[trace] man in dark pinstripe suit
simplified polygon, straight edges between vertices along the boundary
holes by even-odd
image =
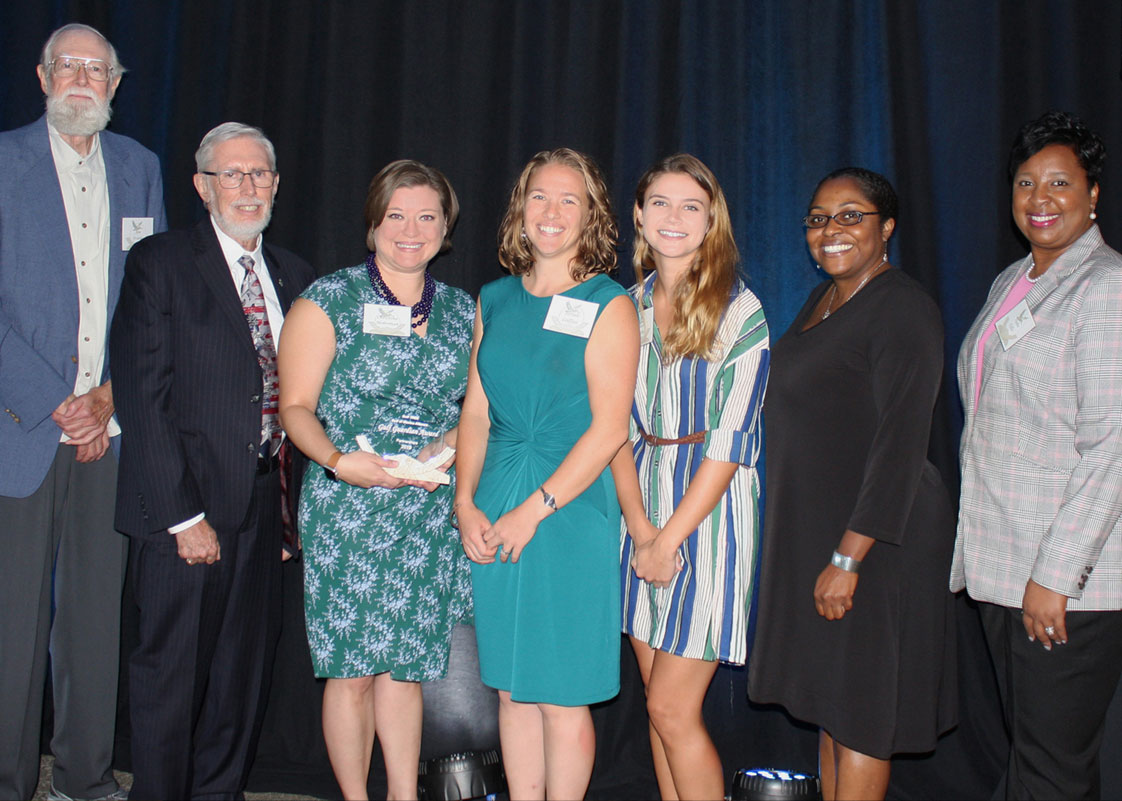
[[[131,538],[130,555],[140,613],[140,642],[130,661],[130,694],[135,798],[239,798],[246,781],[260,725],[279,624],[279,592],[282,537],[277,447],[280,437],[270,421],[276,390],[267,351],[279,337],[286,309],[314,276],[311,266],[293,254],[262,242],[279,183],[273,146],[258,128],[227,122],[206,134],[197,152],[194,184],[211,215],[193,228],[148,238],[131,251],[110,338],[117,408],[123,431],[115,524]]]

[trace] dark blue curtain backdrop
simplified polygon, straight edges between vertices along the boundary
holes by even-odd
[[[277,146],[282,182],[270,238],[309,258],[323,274],[365,256],[361,208],[369,178],[391,158],[414,157],[437,166],[451,178],[464,207],[451,252],[433,266],[437,277],[472,291],[498,275],[494,237],[511,182],[530,155],[563,144],[593,153],[606,171],[621,220],[620,281],[630,282],[631,196],[639,175],[656,157],[687,149],[709,163],[725,186],[748,280],[764,304],[775,337],[781,336],[818,276],[807,254],[799,221],[817,179],[836,167],[854,163],[884,172],[900,193],[901,209],[891,260],[929,288],[944,312],[948,372],[935,418],[932,454],[952,489],[957,488],[956,443],[961,422],[953,366],[959,344],[999,269],[1025,252],[1010,218],[1005,159],[1018,125],[1052,107],[1076,112],[1104,137],[1110,157],[1102,182],[1098,219],[1108,242],[1122,249],[1122,3],[1117,0],[850,0],[694,0],[598,0],[361,2],[357,0],[9,0],[0,4],[0,129],[36,120],[43,107],[34,67],[47,33],[69,20],[93,24],[114,41],[128,70],[117,95],[112,129],[134,137],[161,156],[170,222],[183,227],[203,214],[190,183],[196,143],[211,126],[231,118],[263,126]],[[975,619],[966,602],[961,603],[963,724],[932,757],[897,761],[893,797],[983,797],[993,792],[1004,747],[988,662]],[[808,770],[814,767],[813,732],[745,702],[743,671],[721,669],[706,708],[728,768],[775,760]],[[597,711],[602,743],[592,796],[617,797],[652,790],[639,691],[626,683],[622,699]],[[313,704],[289,703],[268,756],[291,767],[291,787],[323,760]],[[285,664],[281,687],[307,680],[308,670]],[[1109,763],[1106,787],[1122,797],[1122,767]],[[299,662],[299,606],[295,607],[293,658]]]

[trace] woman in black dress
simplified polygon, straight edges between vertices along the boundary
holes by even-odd
[[[886,178],[867,170],[845,167],[820,181],[804,221],[809,252],[830,279],[814,289],[787,333],[774,346],[766,421],[767,495],[758,628],[752,656],[749,692],[754,701],[781,703],[793,716],[820,726],[819,757],[824,800],[885,797],[893,753],[932,751],[938,735],[956,722],[952,598],[946,583],[954,535],[954,520],[948,496],[935,467],[926,460],[931,417],[943,367],[943,332],[938,309],[919,284],[888,263],[887,246],[895,226],[897,198]]]

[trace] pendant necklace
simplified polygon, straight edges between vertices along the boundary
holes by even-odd
[[[881,267],[887,262],[887,252],[885,252],[881,264],[868,273],[862,280],[842,305],[850,300],[877,274],[881,271]],[[837,286],[835,282],[831,288],[831,295],[826,308],[819,321],[824,321],[832,314],[834,301],[837,295]]]

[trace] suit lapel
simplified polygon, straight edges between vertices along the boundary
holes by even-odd
[[[252,337],[239,296],[208,215],[197,224],[192,233],[192,241],[195,253],[195,261],[199,275],[213,297],[215,303],[234,328],[239,339],[243,340],[246,347],[255,353]]]
[[[266,243],[262,246],[271,279],[283,312],[286,314],[295,298],[294,288],[295,284],[295,277],[286,269],[287,265],[280,260],[274,250]]]
[[[996,313],[1007,296],[1010,289],[1028,261],[1026,257],[1016,263],[1016,269],[1001,275],[996,279],[986,302],[976,319],[974,333],[966,338],[965,343],[969,348],[965,375],[959,377],[968,390],[962,398],[967,413],[973,412],[975,400],[978,359],[978,344],[984,331],[993,320]],[[995,331],[986,342],[981,357],[983,361],[982,379],[992,372],[996,352],[994,348],[1002,348]]]
[[[1097,229],[1093,228],[1061,254],[1045,273],[1039,277],[1023,299],[1032,315],[1037,316],[1045,300],[1060,288],[1061,282],[1079,267],[1102,241]],[[1029,256],[1016,263],[1016,268],[1010,274],[985,310],[985,319],[987,323],[991,321],[1015,284],[1031,263]],[[983,376],[992,371],[997,355],[1003,348],[995,331],[987,342],[983,355]]]
[[[1014,264],[1013,268],[998,278],[977,320],[976,335],[968,335],[964,343],[970,348],[965,376],[960,374],[959,379],[969,389],[962,399],[968,413],[973,413],[975,386],[975,377],[977,373],[977,344],[983,331],[991,322],[1012,288],[1031,262],[1029,255]],[[1093,226],[1082,237],[1062,254],[1031,288],[1025,297],[1025,302],[1035,318],[1044,301],[1059,288],[1060,283],[1080,266],[1103,241],[1097,226]],[[992,373],[997,356],[1003,349],[996,331],[986,343],[983,353],[983,377]]]
[[[1086,261],[1093,251],[1104,242],[1097,227],[1093,225],[1083,236],[1065,250],[1031,289],[1026,298],[1029,308],[1035,311],[1046,297],[1059,287],[1061,283]]]

